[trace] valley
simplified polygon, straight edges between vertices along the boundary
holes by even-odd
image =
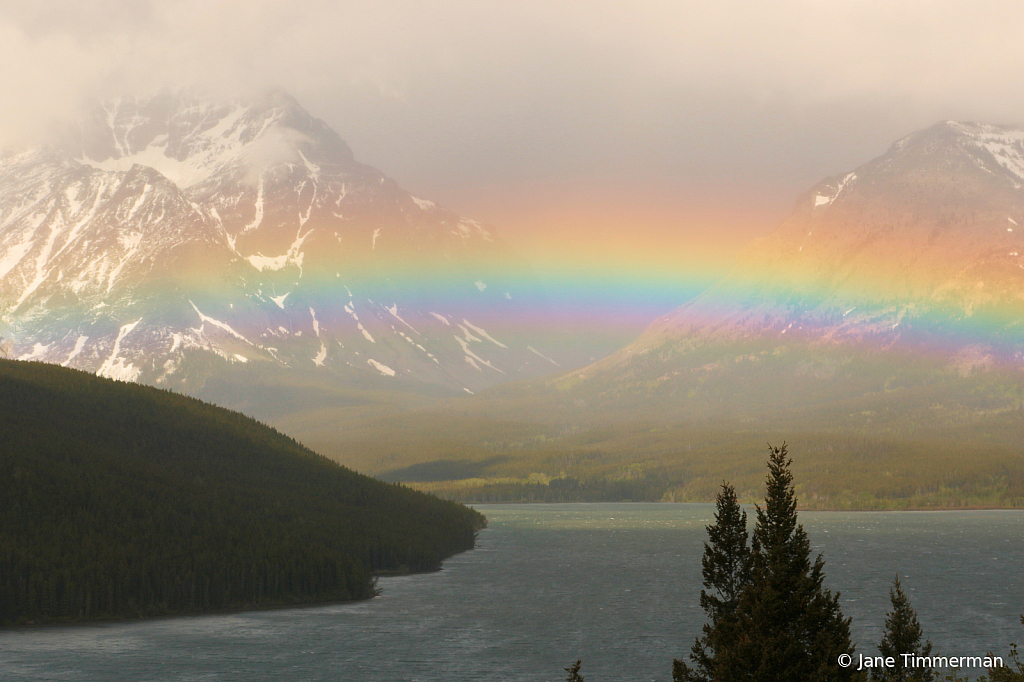
[[[1019,443],[1024,431],[1024,294],[1023,237],[1013,230],[1024,209],[1023,132],[991,126],[944,122],[896,142],[888,153],[839,178],[825,180],[799,198],[793,216],[768,237],[750,246],[731,275],[677,310],[654,322],[635,342],[599,361],[575,370],[498,386],[469,398],[378,413],[341,410],[338,424],[319,419],[314,411],[284,417],[283,425],[333,456],[391,480],[404,480],[455,499],[499,501],[612,499],[710,501],[719,480],[728,476],[751,501],[759,484],[756,452],[763,442],[789,441],[805,486],[804,506],[843,509],[1020,506],[1024,472]]]
[[[729,276],[650,325],[634,342],[610,354],[598,352],[585,333],[545,321],[546,305],[524,262],[488,228],[405,192],[380,172],[358,163],[339,136],[280,91],[248,102],[219,104],[182,92],[100,106],[81,129],[51,148],[6,158],[0,166],[0,213],[10,357],[68,365],[106,376],[164,387],[244,412],[357,470],[463,501],[598,500],[709,501],[726,475],[748,499],[757,499],[760,443],[789,441],[806,491],[801,503],[813,508],[884,509],[1020,506],[1024,472],[1018,444],[1024,428],[1024,237],[1024,132],[1014,128],[946,121],[899,140],[880,158],[817,184],[798,198],[791,217],[744,252]]]

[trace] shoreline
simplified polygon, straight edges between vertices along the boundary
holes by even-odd
[[[985,511],[1024,511],[1024,506],[1012,507],[977,505],[953,507],[914,507],[883,509],[863,508],[833,508],[805,507],[797,505],[797,512],[822,512],[826,513],[847,512],[865,513],[930,512]],[[548,501],[523,500],[519,501],[486,502],[476,501],[458,501],[462,504],[475,508],[480,506],[517,505],[560,505],[629,504],[685,505],[690,504],[715,505],[715,501],[629,501],[617,500],[595,501],[560,501],[556,502]],[[755,502],[740,502],[741,506],[749,510],[754,508]]]
[[[438,573],[443,570],[443,564],[436,569],[421,571],[382,571],[372,573],[375,580],[374,588],[375,592],[372,596],[356,599],[245,606],[217,609],[128,617],[120,617],[23,623],[15,625],[0,626],[0,633],[65,628],[78,628],[96,625],[111,625],[150,622],[155,621],[228,615],[264,611],[274,611],[296,609],[311,609],[336,605],[366,602],[380,596],[381,592],[376,586],[376,578],[385,578]],[[445,560],[466,551],[470,551],[476,547],[445,557]]]

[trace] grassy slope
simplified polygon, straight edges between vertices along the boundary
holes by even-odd
[[[748,500],[759,499],[765,443],[789,441],[803,506],[822,508],[923,508],[1024,506],[1024,378],[1019,371],[992,368],[958,371],[933,358],[864,353],[845,349],[763,348],[743,343],[685,353],[664,349],[603,374],[591,370],[499,387],[478,396],[444,402],[316,410],[285,416],[277,424],[328,455],[359,469],[461,500],[665,499],[710,501],[723,477],[731,480]]]

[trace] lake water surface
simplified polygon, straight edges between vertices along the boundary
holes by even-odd
[[[449,559],[440,573],[382,579],[383,596],[366,602],[308,608],[71,627],[33,628],[0,632],[0,680],[254,681],[258,680],[461,681],[564,680],[563,668],[581,657],[587,682],[670,680],[671,658],[685,655],[704,620],[698,603],[704,526],[712,520],[714,505],[603,504],[481,505],[491,524],[480,536],[477,549]],[[1024,607],[1024,511],[973,511],[969,512],[800,513],[815,552],[824,554],[828,586],[841,591],[844,612],[851,617],[859,653],[875,654],[893,576],[899,574],[937,655],[983,655],[987,650],[1005,656],[1011,641],[1024,644],[1019,617]]]

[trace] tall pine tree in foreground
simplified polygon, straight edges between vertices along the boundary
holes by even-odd
[[[724,482],[716,500],[715,523],[706,527],[709,540],[705,543],[702,563],[703,585],[699,602],[710,620],[703,627],[703,636],[696,639],[689,656],[693,667],[678,659],[673,661],[673,682],[712,682],[715,678],[715,657],[730,643],[722,635],[734,625],[737,605],[750,576],[750,554],[748,545],[747,516],[739,505],[734,488]]]
[[[1011,643],[1009,658],[1004,667],[994,668],[989,670],[988,682],[1024,682],[1024,661],[1022,661],[1017,643]],[[1023,626],[1024,624],[1024,614],[1022,614],[1020,619]],[[981,677],[977,682],[985,682],[985,678]]]
[[[571,666],[563,669],[568,673],[566,678],[566,682],[584,682],[584,678],[582,674],[580,674],[581,664],[581,660],[577,660],[577,662]]]
[[[802,526],[797,523],[797,503],[787,450],[785,444],[780,448],[770,448],[765,506],[757,508],[757,519],[752,539],[750,577],[738,601],[735,622],[719,624],[721,641],[729,644],[715,652],[714,680],[772,682],[827,682],[857,679],[854,668],[843,668],[837,664],[838,655],[854,651],[850,639],[850,619],[844,617],[839,606],[839,593],[834,595],[824,587],[824,562],[820,555],[812,563],[808,538]]]
[[[918,620],[916,612],[912,607],[909,599],[903,591],[897,575],[890,592],[892,610],[886,614],[884,634],[878,648],[882,657],[893,657],[896,666],[892,668],[883,667],[873,669],[871,675],[872,681],[891,682],[933,682],[936,678],[934,671],[929,668],[905,668],[901,654],[910,653],[920,656],[929,656],[933,645],[927,640],[922,644],[923,632]]]

